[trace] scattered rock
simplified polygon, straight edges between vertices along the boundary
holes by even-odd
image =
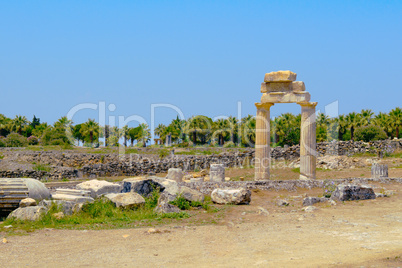
[[[14,218],[18,220],[22,220],[33,221],[39,220],[41,216],[47,212],[47,209],[43,206],[29,206],[31,207],[27,207],[19,208],[11,212],[7,218]]]
[[[310,213],[315,211],[319,209],[318,208],[314,206],[306,206],[308,207],[303,207],[302,210],[306,211],[304,212],[309,212]]]
[[[270,213],[266,209],[262,207],[258,207],[258,212],[256,212],[260,215],[268,216]]]
[[[83,203],[76,203],[72,201],[60,200],[43,200],[38,204],[41,206],[47,207],[46,208],[47,210],[54,204],[58,206],[62,211],[65,215],[71,215],[80,211],[82,207]]]
[[[337,204],[334,200],[330,199],[328,201],[331,206],[336,206]]]
[[[169,168],[168,173],[166,178],[177,182],[181,182],[184,176],[183,171],[179,168]]]
[[[59,212],[57,213],[53,213],[52,215],[55,219],[59,220],[65,217],[65,214],[63,212]]]
[[[3,238],[2,241],[3,245],[4,244],[8,243],[7,239],[5,238]]]
[[[203,182],[204,181],[204,177],[198,177],[196,178],[192,178],[191,177],[190,182]]]
[[[151,229],[148,229],[147,233],[149,234],[162,233],[160,230],[153,228],[149,228]]]
[[[303,201],[303,205],[304,207],[313,205],[313,204],[327,201],[328,199],[324,197],[321,198],[317,197],[305,197]]]
[[[219,182],[221,182],[225,180],[225,169],[223,164],[211,164],[210,167],[210,181]]]
[[[77,185],[76,188],[80,190],[87,190],[91,192],[90,196],[93,198],[97,198],[103,195],[111,193],[119,193],[123,190],[121,185],[105,181],[106,180],[99,180],[93,179],[95,180],[86,181]]]
[[[246,189],[221,189],[217,188],[219,189],[214,189],[211,194],[211,198],[214,203],[223,204],[249,204],[251,200],[251,191]]]
[[[159,204],[155,207],[154,212],[159,213],[178,213],[182,211],[178,208],[178,207],[166,202],[164,203]]]
[[[22,199],[19,204],[19,207],[24,207],[35,206],[37,205],[36,200],[35,200],[31,198],[24,198],[26,199]]]
[[[180,189],[179,193],[182,197],[188,201],[204,202],[204,195],[201,193],[195,190],[185,186],[182,186]]]
[[[285,200],[281,199],[280,199],[278,200],[277,200],[276,204],[279,206],[288,206],[289,204],[289,202]]]
[[[116,205],[116,207],[131,208],[140,206],[144,204],[145,203],[145,199],[140,195],[136,193],[132,192],[130,193],[108,194],[104,196]]]
[[[331,198],[331,199],[335,200],[344,201],[360,200],[371,199],[375,199],[376,197],[372,187],[365,185],[356,185],[346,184],[342,184],[337,186],[336,190],[332,193]]]
[[[128,178],[123,180],[123,193],[132,192],[138,193],[143,196],[149,196],[154,190],[159,189],[160,192],[165,192],[175,196],[179,191],[179,187],[176,181],[171,180],[157,177],[155,176],[150,177],[140,177]]]

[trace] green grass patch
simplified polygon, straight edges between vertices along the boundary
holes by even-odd
[[[357,153],[353,154],[353,157],[375,157],[378,155],[374,153],[364,152],[366,153]]]
[[[300,168],[292,168],[291,171],[296,173],[300,173]]]
[[[47,228],[66,229],[101,229],[124,228],[130,228],[140,226],[147,226],[150,224],[159,223],[165,219],[170,220],[190,218],[190,216],[187,212],[160,214],[153,212],[160,194],[156,190],[152,195],[146,199],[145,205],[132,209],[117,208],[111,201],[104,198],[95,200],[93,203],[84,204],[81,211],[72,215],[67,215],[60,219],[56,218],[54,214],[62,211],[61,207],[54,203],[49,209],[47,213],[42,216],[40,220],[32,222],[16,220],[12,218],[5,220],[0,226],[0,232],[13,233],[11,232],[22,231],[30,232],[39,229]],[[5,230],[2,226],[12,225],[13,227]]]
[[[33,170],[40,171],[50,172],[51,171],[51,167],[49,165],[41,164],[35,164],[34,162],[33,168],[32,166]]]

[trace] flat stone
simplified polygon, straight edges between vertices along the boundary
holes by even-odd
[[[324,198],[314,197],[308,197],[304,198],[303,202],[303,206],[310,206],[312,205],[320,202],[324,202],[328,200],[329,199],[327,199],[323,197]]]
[[[295,81],[293,82],[292,83],[292,91],[300,92],[305,91],[305,83],[301,81]]]
[[[180,213],[181,211],[178,207],[173,205],[169,203],[163,203],[159,204],[155,207],[154,212],[159,213]]]
[[[261,93],[276,92],[287,92],[292,91],[292,82],[271,82],[267,83],[262,83],[261,86]]]
[[[264,82],[288,82],[295,81],[297,76],[297,74],[287,70],[288,71],[278,71],[274,72],[266,73],[264,78]]]
[[[77,185],[76,188],[80,190],[85,190],[90,191],[90,196],[93,198],[97,198],[103,195],[111,193],[120,193],[123,187],[121,185],[105,181],[106,180],[99,180],[93,179],[95,180],[86,181]]]
[[[169,168],[168,173],[166,178],[172,180],[176,181],[177,182],[181,182],[184,176],[184,175],[183,171],[179,168]]]
[[[133,192],[129,192],[131,193],[120,193],[116,194],[112,193],[104,196],[116,205],[116,207],[131,208],[137,207],[142,205],[145,204],[145,200],[142,196],[137,193]]]
[[[46,208],[42,206],[28,206],[30,207],[25,207],[19,208],[11,212],[7,218],[14,218],[18,220],[35,221],[39,220],[44,213],[48,212]]]
[[[159,191],[168,193],[172,195],[177,195],[179,191],[179,187],[176,181],[171,180],[154,176],[149,177],[140,177],[128,178],[123,180],[123,193],[130,192],[135,192],[143,196],[148,196],[155,190],[159,188]]]
[[[204,202],[204,195],[201,193],[195,190],[185,186],[183,186],[180,188],[179,195],[180,195],[188,201]]]
[[[318,208],[314,206],[306,206],[308,207],[303,207],[302,210],[309,213],[313,212],[317,210],[318,210]]]
[[[367,185],[359,185],[343,184],[339,184],[331,196],[331,199],[336,200],[343,201],[362,200],[371,199],[375,199],[376,197],[373,188]]]
[[[31,198],[24,198],[26,199],[22,199],[19,204],[19,207],[26,207],[33,206],[37,206],[36,200],[35,200]]]
[[[80,196],[64,194],[54,194],[53,196],[52,194],[52,199],[56,200],[60,200],[69,201],[77,203],[85,203],[89,202],[90,203],[94,202],[94,199],[90,197],[86,196]]]
[[[243,204],[248,204],[251,200],[251,191],[246,189],[218,189],[220,188],[213,190],[211,194],[211,198],[214,203],[221,204],[236,204],[234,205]]]
[[[279,206],[288,206],[289,204],[289,202],[285,200],[281,199],[280,199],[278,200],[277,200],[276,204]]]
[[[309,102],[311,98],[310,94],[308,92],[304,91],[305,92],[278,92],[264,93],[261,98],[261,103],[292,103],[305,102]]]

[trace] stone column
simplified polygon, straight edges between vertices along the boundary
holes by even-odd
[[[316,121],[315,108],[317,104],[316,102],[301,102],[300,104],[302,109],[301,120],[300,150],[300,179],[315,179],[316,177]]]
[[[270,176],[269,167],[270,169],[270,107],[274,105],[273,103],[256,103],[257,110],[256,125],[255,151],[255,180],[268,180]]]

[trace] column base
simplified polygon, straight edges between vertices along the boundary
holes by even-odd
[[[253,180],[257,181],[261,181],[268,180],[270,179],[270,174],[268,173],[257,173],[259,174],[255,174],[255,179]]]

